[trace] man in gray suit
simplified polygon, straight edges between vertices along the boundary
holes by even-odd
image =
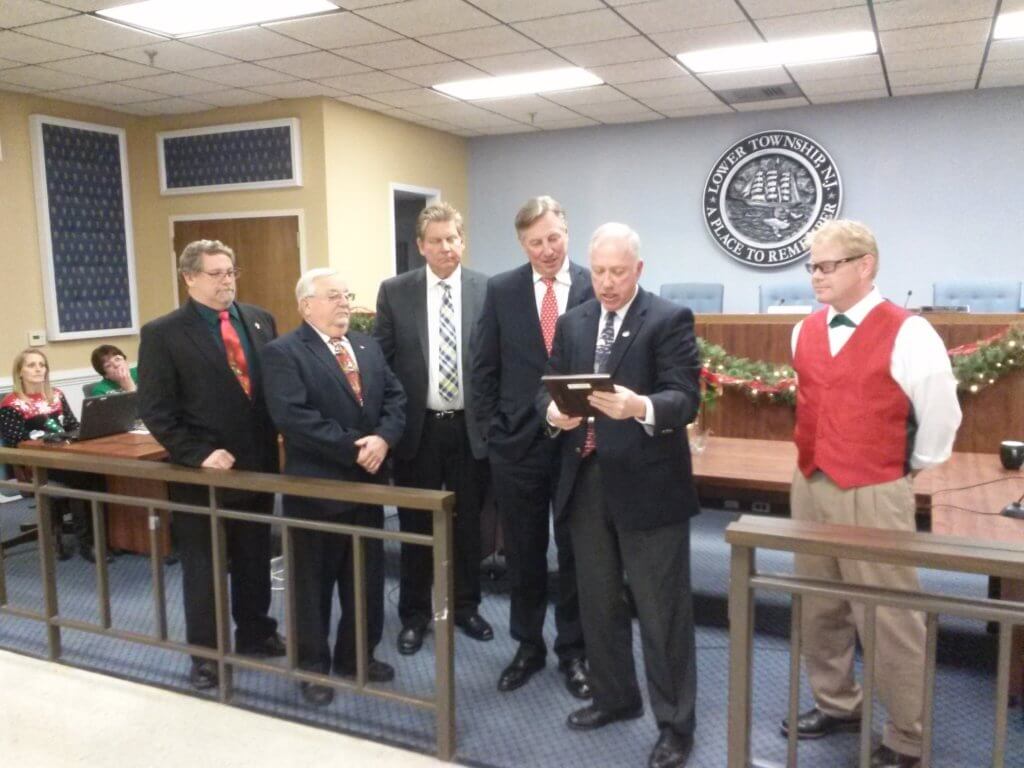
[[[486,446],[471,410],[468,342],[483,303],[487,277],[460,266],[465,245],[461,213],[445,202],[426,207],[417,218],[417,245],[428,266],[385,280],[378,291],[375,334],[391,367],[408,395],[405,434],[395,450],[395,483],[404,486],[451,490],[457,495],[454,523],[454,564],[455,624],[474,640],[492,640],[492,627],[478,612],[480,598],[479,564],[481,557],[480,511],[487,482]],[[428,547],[402,544],[399,613],[403,628],[398,637],[398,650],[406,655],[418,652],[431,619],[432,554]],[[430,517],[420,510],[399,509],[400,527],[405,532],[430,533]]]

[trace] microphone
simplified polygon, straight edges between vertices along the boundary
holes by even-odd
[[[786,299],[783,297],[777,301],[776,306],[782,306],[786,303]]]
[[[905,309],[907,306],[911,297],[913,292],[912,290],[908,290],[906,296],[903,307]]]
[[[1024,502],[1024,494],[1015,502],[1012,502],[1005,507],[1001,512],[1002,516],[1020,520],[1024,520],[1024,507],[1022,507],[1022,502]]]

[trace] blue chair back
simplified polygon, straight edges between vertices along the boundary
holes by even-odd
[[[1011,313],[1021,311],[1022,304],[1021,297],[1022,282],[1016,281],[979,281],[958,280],[937,282],[933,286],[933,304],[937,306],[967,306],[971,312],[990,313]]]
[[[667,283],[661,285],[660,292],[661,297],[688,307],[695,313],[722,313],[724,288],[723,284],[717,283]]]
[[[759,311],[763,313],[767,311],[768,307],[780,305],[790,305],[811,306],[816,309],[822,306],[816,302],[814,293],[809,281],[804,281],[788,283],[772,283],[759,285]]]

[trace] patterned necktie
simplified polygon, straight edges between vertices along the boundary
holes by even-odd
[[[235,375],[246,395],[251,397],[251,385],[248,366],[240,339],[230,319],[230,315],[228,310],[219,311],[220,331],[226,353],[227,362],[231,371]]]
[[[604,325],[598,338],[595,350],[594,373],[601,373],[605,371],[615,337],[614,323],[616,316],[616,312],[608,312]],[[581,454],[584,459],[596,450],[596,432],[593,420],[588,420],[587,429]]]
[[[440,308],[439,329],[440,336],[438,393],[445,402],[450,403],[459,395],[457,338],[454,319],[455,313],[451,293],[451,285],[441,280],[439,284],[444,291]]]
[[[556,324],[558,317],[558,307],[554,287],[554,278],[545,277],[541,279],[547,288],[542,300],[540,315],[540,323],[544,342],[547,354],[551,354]]]
[[[836,328],[842,326],[846,326],[851,328],[855,328],[858,326],[849,317],[844,314],[840,313],[835,315],[829,323],[829,328]]]
[[[361,379],[359,371],[354,361],[340,338],[335,337],[330,339],[330,344],[340,367],[348,382],[360,405],[363,405],[363,399],[361,385]]]

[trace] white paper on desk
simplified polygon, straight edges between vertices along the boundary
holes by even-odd
[[[141,427],[130,430],[130,434],[148,435],[150,433],[148,429],[144,427]]]

